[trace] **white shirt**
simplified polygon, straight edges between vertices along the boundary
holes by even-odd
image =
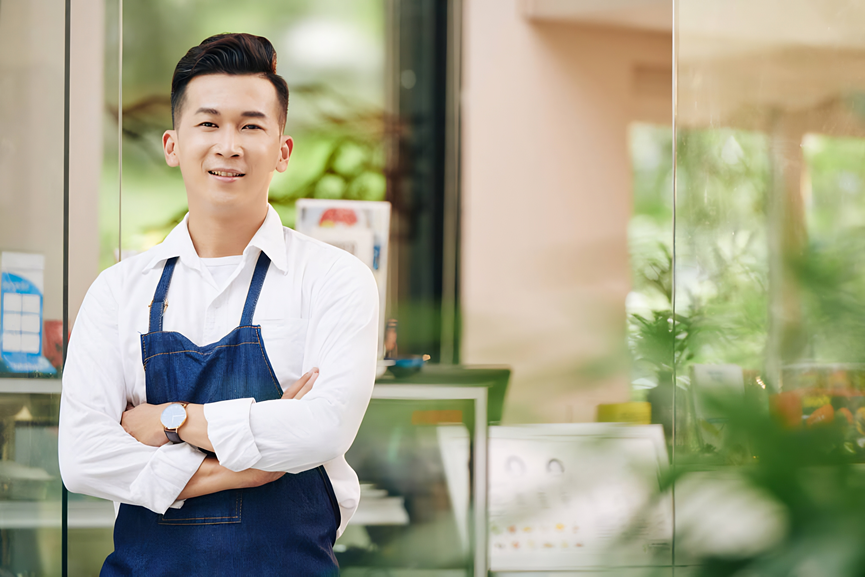
[[[229,282],[234,271],[243,260],[243,255],[237,255],[233,256],[212,258],[201,258],[200,260],[208,270],[216,285],[219,290],[223,290],[228,282]]]
[[[375,377],[378,330],[378,291],[370,269],[349,253],[283,227],[276,212],[269,206],[267,217],[224,282],[218,284],[193,247],[185,218],[160,245],[103,271],[88,291],[74,325],[64,370],[59,426],[59,454],[62,477],[69,490],[119,502],[140,505],[158,513],[183,505],[177,498],[204,458],[204,453],[184,443],[151,447],[138,442],[119,425],[128,401],[136,405],[147,401],[139,335],[148,332],[148,309],[167,258],[180,257],[168,291],[164,330],[178,331],[199,346],[217,341],[238,326],[256,261],[262,250],[272,261],[252,320],[261,325],[266,351],[283,390],[314,366],[321,372],[311,391],[302,399],[258,402],[248,398],[206,404],[207,433],[221,465],[238,472],[249,468],[297,473],[323,464],[332,483],[342,516],[340,535],[356,509],[360,494],[358,479],[343,457],[354,439],[371,396]]]

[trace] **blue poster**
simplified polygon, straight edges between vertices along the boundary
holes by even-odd
[[[0,281],[0,357],[0,371],[15,373],[42,373],[48,375],[56,375],[56,370],[42,354],[42,294],[38,287],[27,279],[12,273],[4,272]]]

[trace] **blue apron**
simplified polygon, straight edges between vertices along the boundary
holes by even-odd
[[[341,517],[331,484],[322,466],[297,474],[286,474],[278,480],[256,488],[230,490],[188,499],[180,509],[169,509],[163,516],[142,507],[122,503],[114,526],[114,552],[106,559],[101,576],[225,575],[250,576],[289,575],[305,576],[336,575],[340,572],[332,549]],[[252,325],[253,314],[271,260],[262,251],[256,265],[239,326],[218,342],[199,347],[179,333],[161,330],[168,289],[177,258],[167,260],[150,309],[149,333],[140,336],[148,403],[185,402],[200,404],[252,396],[257,401],[279,399],[283,392],[275,376],[263,344],[260,326]]]

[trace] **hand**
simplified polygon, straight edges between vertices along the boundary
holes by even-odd
[[[319,374],[319,368],[313,368],[285,390],[281,398],[284,399],[292,399],[299,400],[309,392],[317,379]]]
[[[249,469],[238,472],[231,471],[220,465],[215,458],[207,457],[179,495],[177,499],[186,499],[231,489],[257,487],[277,480],[283,476],[285,472],[269,472],[256,469]]]
[[[126,431],[140,442],[148,446],[158,447],[168,442],[161,420],[161,414],[167,404],[155,405],[144,403],[135,407],[127,403],[127,410],[122,414],[121,424]],[[187,408],[188,420],[179,432],[182,438],[201,448],[213,451],[206,436],[206,421],[203,416],[202,406],[189,404]],[[319,368],[313,368],[285,390],[281,398],[299,400],[311,390],[319,375]],[[193,429],[201,429],[201,434],[196,436]],[[193,423],[200,423],[201,427],[196,427]],[[270,481],[264,480],[262,484]]]
[[[157,405],[144,403],[133,408],[131,404],[127,404],[127,410],[122,414],[121,424],[126,431],[140,442],[148,446],[158,447],[168,442],[161,420],[161,414],[167,404]]]
[[[238,476],[238,486],[244,488],[258,487],[277,480],[286,474],[282,471],[273,472],[256,469],[248,469],[235,474]]]

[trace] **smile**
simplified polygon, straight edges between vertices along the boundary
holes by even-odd
[[[222,177],[241,177],[245,175],[244,173],[230,172],[212,170],[207,172],[212,175]]]

